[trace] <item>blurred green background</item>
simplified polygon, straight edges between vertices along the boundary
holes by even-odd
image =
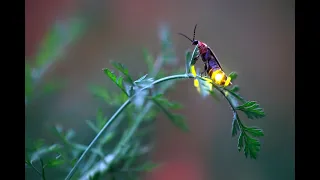
[[[265,110],[267,116],[260,120],[249,120],[243,118],[246,124],[260,126],[265,131],[265,137],[261,138],[262,148],[257,160],[245,159],[244,154],[238,152],[236,145],[237,138],[231,138],[231,128],[232,114],[226,101],[217,102],[211,98],[203,99],[193,86],[193,81],[179,81],[175,89],[165,96],[171,99],[180,102],[185,106],[180,112],[186,116],[191,132],[187,134],[181,132],[168,121],[165,116],[159,116],[156,121],[156,147],[153,153],[153,159],[163,161],[173,158],[179,159],[195,157],[205,164],[204,169],[208,179],[269,180],[294,180],[295,150],[295,127],[294,120],[295,97],[294,64],[295,40],[294,1],[278,0],[223,0],[173,1],[165,0],[159,1],[149,0],[123,1],[92,0],[52,1],[26,0],[26,61],[31,62],[41,59],[52,62],[39,81],[39,86],[46,81],[58,81],[63,85],[57,92],[46,95],[41,95],[26,107],[26,136],[32,138],[44,138],[53,143],[56,139],[47,129],[59,123],[66,128],[74,128],[78,133],[79,141],[88,144],[95,135],[88,129],[85,120],[94,118],[98,107],[104,106],[100,102],[93,98],[88,89],[88,85],[93,84],[103,85],[110,89],[118,90],[102,72],[102,68],[110,67],[110,59],[126,64],[132,74],[147,73],[147,67],[143,60],[142,48],[146,47],[155,55],[160,52],[159,29],[163,24],[169,27],[180,67],[184,67],[184,52],[191,47],[190,42],[175,33],[182,32],[192,37],[193,25],[198,24],[196,38],[207,43],[215,52],[226,72],[236,71],[239,75],[236,82],[241,88],[240,92],[246,99],[258,101]],[[111,116],[116,110],[104,107],[105,112]],[[36,174],[28,173],[28,179],[34,179]]]

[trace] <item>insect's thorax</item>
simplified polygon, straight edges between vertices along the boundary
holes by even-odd
[[[207,46],[205,43],[199,41],[198,44],[199,52],[201,55],[202,56],[208,51]]]

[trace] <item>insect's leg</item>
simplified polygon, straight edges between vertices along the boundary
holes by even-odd
[[[200,75],[201,76],[205,73],[207,72],[207,63],[205,63],[204,66],[204,71],[201,72]]]
[[[194,57],[192,61],[194,65],[196,62],[197,62],[200,56],[201,55],[196,55],[198,56]]]

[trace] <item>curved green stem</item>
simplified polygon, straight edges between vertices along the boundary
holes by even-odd
[[[157,80],[153,82],[149,85],[142,88],[135,94],[128,99],[113,115],[107,122],[99,132],[96,136],[91,142],[87,148],[83,153],[79,159],[69,173],[65,179],[66,180],[70,180],[76,171],[80,163],[98,140],[101,136],[111,124],[117,117],[131,102],[134,97],[142,91],[151,87],[154,85],[167,81],[171,80],[180,79],[194,78],[195,77],[191,74],[177,74],[179,75],[174,75],[165,77]]]
[[[222,89],[221,90],[219,86],[213,83],[211,83],[224,97],[228,102],[232,109],[233,113],[237,114],[236,115],[236,118],[240,128],[241,132],[242,132],[245,127],[243,123],[241,122],[237,111],[236,110],[236,106],[235,108],[231,101],[226,95],[224,91]],[[205,81],[206,81],[206,79],[198,75],[197,74],[197,78],[199,78]]]
[[[89,151],[90,151],[93,146],[98,140],[100,137],[111,124],[116,118],[120,113],[121,112],[130,104],[130,100],[132,99],[128,99],[115,113],[107,122],[104,126],[99,132],[96,136],[91,142],[87,148],[83,153],[79,159],[69,173],[65,179],[67,180],[71,179],[71,178],[75,172],[80,163],[84,158]]]

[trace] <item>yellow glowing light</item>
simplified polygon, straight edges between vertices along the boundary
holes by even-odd
[[[199,87],[199,82],[196,78],[194,81],[194,85],[195,87]]]
[[[221,69],[214,71],[211,76],[211,79],[214,80],[216,75],[221,72]]]
[[[192,64],[190,68],[192,75],[196,76],[197,74],[195,68],[194,64],[193,66]]]
[[[228,86],[230,84],[231,80],[231,79],[232,78],[228,77],[224,85],[224,86]]]
[[[204,82],[201,82],[203,86],[204,86],[210,90],[211,92],[213,88],[212,81],[213,80],[205,77],[204,78],[203,76],[203,80],[200,81],[203,81],[204,79]],[[198,79],[194,79],[194,85],[197,89],[197,90],[200,94],[200,83]],[[192,65],[190,67],[190,72],[195,76],[197,76],[196,69],[195,71],[195,67],[196,66]]]
[[[224,76],[222,73],[218,73],[215,77],[215,80],[219,85],[221,81]]]

